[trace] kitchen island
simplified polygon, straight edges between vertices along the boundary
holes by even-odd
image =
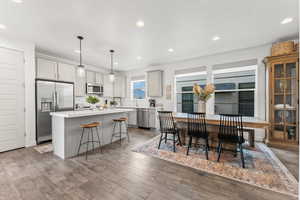
[[[122,117],[128,117],[128,112],[133,111],[129,109],[106,109],[104,110],[90,110],[76,111],[56,112],[49,113],[52,117],[52,139],[54,154],[63,159],[64,159],[76,156],[80,141],[81,134],[82,132],[82,128],[80,128],[80,124],[83,124],[95,122],[101,122],[101,127],[99,127],[99,131],[101,143],[102,146],[110,143],[112,135],[113,129],[113,120]],[[86,148],[81,148],[80,154],[86,151]],[[83,141],[87,140],[87,134],[84,134]],[[124,133],[121,137],[127,137]],[[117,141],[117,138],[113,139]],[[90,143],[90,148],[92,146]],[[122,131],[124,131],[124,127]]]

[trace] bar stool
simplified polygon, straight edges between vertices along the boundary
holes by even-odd
[[[113,126],[113,131],[111,139],[111,145],[114,137],[119,137],[120,143],[121,144],[123,143],[121,142],[122,136],[122,125],[126,126],[125,127],[125,132],[127,136],[128,142],[130,141],[128,130],[128,118],[126,117],[122,117],[118,119],[113,119],[114,127]],[[119,128],[119,131],[116,132],[115,130],[118,124]]]
[[[81,146],[86,144],[86,153],[85,158],[87,159],[88,152],[89,148],[88,148],[90,143],[92,143],[92,149],[94,152],[94,143],[100,144],[99,145],[102,154],[101,141],[99,135],[98,127],[102,126],[100,122],[92,122],[94,123],[85,124],[81,124],[80,127],[82,128],[82,132],[80,142],[78,149],[78,151],[77,155],[79,155]],[[85,130],[88,129],[87,141],[83,142],[82,141],[84,133],[85,135]],[[94,133],[93,129],[96,129],[96,135],[98,139],[99,140],[94,140]],[[90,133],[91,135],[91,141],[90,138]]]

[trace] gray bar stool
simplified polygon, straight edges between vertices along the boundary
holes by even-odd
[[[79,155],[81,146],[84,145],[86,145],[86,153],[85,157],[87,160],[87,154],[88,156],[89,147],[88,149],[90,142],[92,145],[92,149],[94,152],[94,143],[100,144],[99,145],[102,154],[101,141],[99,135],[98,127],[102,126],[100,122],[92,122],[94,123],[85,124],[81,124],[80,127],[82,128],[82,132],[80,142],[78,149],[78,151],[77,155]],[[85,133],[86,128],[88,130],[87,133],[87,141],[83,142],[82,143],[83,136],[86,132]],[[96,135],[98,140],[94,140],[94,133],[93,129],[97,130],[96,131]],[[91,135],[91,139],[90,141],[90,137]]]
[[[111,143],[112,145],[113,138],[118,137],[121,145],[122,143],[122,125],[125,126],[125,133],[127,137],[129,143],[130,140],[128,130],[128,118],[126,117],[122,117],[118,119],[113,119],[114,126],[113,127],[113,131],[111,139]],[[119,127],[119,131],[116,132],[116,129],[118,125]]]

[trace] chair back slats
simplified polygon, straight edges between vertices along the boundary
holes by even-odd
[[[206,124],[206,120],[205,113],[197,113],[193,112],[195,113],[188,113],[188,133],[190,136],[202,138],[207,138],[208,136]]]
[[[220,116],[219,135],[219,139],[228,140],[226,141],[233,142],[238,142],[239,139],[243,138],[243,128],[242,115],[237,115],[221,114]]]
[[[170,133],[175,132],[176,127],[175,124],[174,118],[172,112],[170,111],[158,111],[160,126],[160,131],[163,133]]]

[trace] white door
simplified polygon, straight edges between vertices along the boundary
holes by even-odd
[[[14,149],[24,147],[25,141],[25,128],[24,109],[25,105],[24,96],[24,74],[23,57],[23,53],[18,51],[11,50],[3,48],[0,48],[0,152]]]
[[[75,70],[75,66],[67,64],[61,63],[59,63],[58,66],[58,80],[63,81],[71,82],[75,82],[75,77],[76,73]]]

